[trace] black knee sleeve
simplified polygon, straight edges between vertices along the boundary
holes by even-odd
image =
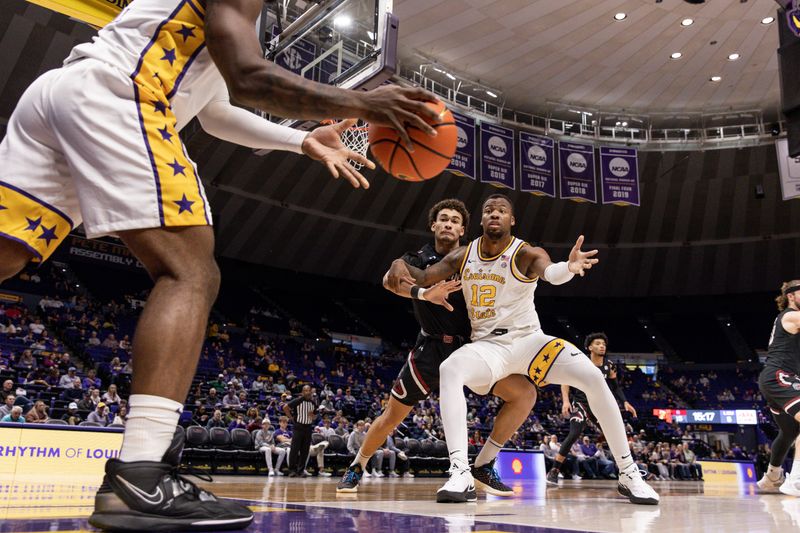
[[[773,418],[779,428],[779,432],[772,445],[770,460],[770,464],[774,466],[781,466],[795,440],[800,432],[800,423],[785,412],[782,412],[777,415],[773,413]]]

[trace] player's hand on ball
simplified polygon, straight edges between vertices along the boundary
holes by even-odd
[[[393,261],[386,276],[388,287],[391,291],[396,293],[400,291],[402,285],[405,283],[412,286],[416,284],[416,280],[410,273],[405,263],[402,259],[398,259]]]
[[[569,271],[580,276],[584,276],[585,271],[591,269],[593,265],[598,263],[599,259],[593,257],[597,255],[598,251],[597,249],[584,252],[580,250],[584,240],[584,236],[580,235],[577,240],[576,243],[570,252],[568,265]]]
[[[434,285],[426,290],[424,296],[425,300],[444,307],[449,311],[453,311],[453,308],[447,299],[450,294],[461,289],[461,281],[443,281]]]
[[[436,136],[437,132],[428,122],[438,123],[442,118],[424,103],[438,101],[435,95],[421,88],[403,87],[392,85],[384,85],[367,92],[359,93],[364,100],[364,109],[361,118],[373,124],[391,127],[397,130],[403,142],[409,150],[413,152],[413,144],[406,129],[413,127],[423,131],[432,136]]]
[[[362,155],[351,150],[344,145],[341,140],[341,134],[356,123],[356,119],[347,119],[334,124],[320,127],[314,130],[307,135],[302,144],[302,150],[305,155],[324,164],[334,178],[342,177],[349,181],[354,188],[362,187],[365,189],[369,188],[369,183],[363,175],[350,164],[349,160],[355,161],[370,169],[375,169],[375,164]]]

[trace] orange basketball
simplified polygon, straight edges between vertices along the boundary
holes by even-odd
[[[369,125],[369,140],[370,150],[374,158],[388,173],[401,180],[417,182],[431,179],[437,176],[448,166],[456,151],[457,143],[457,128],[452,114],[441,101],[425,103],[427,106],[435,110],[442,119],[439,123],[428,121],[437,131],[437,136],[433,137],[413,126],[408,129],[414,148],[414,152],[409,152],[394,128],[373,125]]]

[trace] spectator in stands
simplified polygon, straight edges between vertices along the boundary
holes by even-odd
[[[102,347],[110,349],[119,349],[119,343],[116,339],[115,335],[111,332],[102,343]]]
[[[14,394],[14,380],[8,379],[3,382],[2,390],[1,388],[0,393],[0,397],[4,402],[7,394]]]
[[[468,443],[472,445],[480,447],[484,445],[485,441],[481,434],[480,430],[475,430],[470,438]]]
[[[87,417],[87,421],[97,423],[103,426],[108,425],[108,418],[107,407],[104,402],[100,402],[97,406],[95,410],[89,413]]]
[[[127,407],[123,405],[119,407],[119,410],[115,414],[113,418],[112,425],[120,425],[124,426],[127,421]]]
[[[60,382],[60,378],[59,371],[57,367],[51,367],[48,371],[45,380],[49,388],[54,387],[58,387]]]
[[[128,357],[127,363],[126,361],[120,371],[121,374],[132,374],[133,372],[133,366],[132,357]]]
[[[322,477],[331,477],[332,473],[324,471],[325,466],[324,463],[324,452],[330,442],[324,440],[310,446],[308,455],[306,459],[306,466],[310,462],[312,457],[316,459],[317,466],[312,475],[307,470],[304,470],[307,475],[311,475]]]
[[[204,427],[206,426],[210,417],[205,405],[198,405],[194,410],[192,420],[194,424]]]
[[[575,457],[579,467],[583,467],[584,475],[582,479],[597,479],[597,462],[595,458],[584,453],[580,443],[576,441],[571,447],[570,452]]]
[[[96,331],[92,331],[89,338],[87,340],[87,344],[91,346],[99,346],[101,345],[101,341],[98,337]]]
[[[39,385],[47,387],[48,385],[46,379],[47,375],[46,371],[43,367],[39,367],[34,369],[28,373],[25,379],[25,385]]]
[[[66,374],[61,376],[59,383],[59,387],[66,389],[71,389],[75,387],[76,373],[76,368],[72,366],[68,368],[68,369]]]
[[[57,365],[61,372],[66,372],[69,368],[73,366],[71,363],[71,357],[69,353],[62,353],[58,360]]]
[[[29,423],[33,423],[42,424],[47,422],[49,418],[47,412],[47,408],[44,402],[38,399],[34,404],[33,408],[29,410],[25,417],[25,421]]]
[[[699,480],[703,481],[702,466],[696,462],[696,455],[689,447],[689,443],[684,443],[681,445],[684,459],[690,471],[692,479]]]
[[[358,420],[355,425],[353,432],[349,436],[347,442],[347,448],[349,453],[353,455],[357,455],[366,437],[366,424],[364,420]],[[382,477],[383,474],[378,475],[375,469],[381,467],[383,459],[383,448],[377,450],[368,464],[368,468],[364,469],[363,477],[372,477],[373,473],[370,472],[370,466],[376,477]]]
[[[245,423],[244,416],[240,414],[238,414],[235,419],[231,422],[227,428],[229,432],[235,429],[247,429],[247,424]]]
[[[24,370],[30,370],[35,368],[38,366],[36,360],[33,355],[30,349],[25,349],[16,364],[14,365],[17,369]]]
[[[79,425],[83,421],[82,418],[78,412],[78,404],[72,401],[68,406],[67,412],[60,419],[65,421],[70,425]]]
[[[284,476],[280,469],[282,464],[288,452],[288,448],[278,446],[275,440],[275,431],[272,427],[269,418],[264,418],[262,422],[262,428],[257,431],[254,437],[255,448],[265,455],[266,463],[268,467],[268,476]],[[273,466],[273,455],[277,455],[277,460],[274,468]]]
[[[0,406],[0,418],[10,414],[15,404],[16,396],[13,394],[7,394],[4,401],[4,405]]]
[[[324,417],[322,421],[322,425],[315,428],[315,432],[320,433],[327,441],[331,435],[335,435],[336,433],[335,429],[331,425],[331,421],[329,417]]]
[[[206,427],[209,430],[213,428],[217,428],[218,427],[223,428],[228,427],[222,417],[222,412],[218,409],[216,409],[211,417],[208,421]]]
[[[28,326],[29,331],[30,331],[36,335],[41,335],[46,329],[39,318],[37,318],[32,322]]]
[[[519,432],[515,432],[512,436],[508,443],[509,447],[513,447],[519,449],[524,449],[524,441],[522,437]]]
[[[319,355],[317,355],[314,361],[314,366],[318,369],[323,371],[326,369],[326,365],[324,361],[321,359]]]
[[[2,417],[1,422],[10,422],[23,424],[26,421],[22,415],[22,406],[14,406],[9,414]]]
[[[110,384],[108,390],[102,397],[102,401],[108,405],[116,404],[120,404],[121,398],[117,392],[117,386],[114,384]]]
[[[291,445],[291,441],[292,435],[288,427],[288,417],[284,415],[279,418],[279,428],[275,430],[274,436],[275,440],[277,446],[282,447],[287,449],[287,455]]]
[[[692,479],[691,472],[689,466],[684,457],[682,445],[678,446],[672,444],[670,448],[670,463],[673,471],[673,475],[679,479],[684,480]]]
[[[668,459],[663,458],[659,447],[655,445],[647,447],[650,452],[649,464],[654,465],[657,470],[656,479],[661,480],[667,480],[671,479],[668,467]]]
[[[83,378],[82,383],[84,389],[88,389],[92,387],[99,389],[103,388],[101,379],[97,377],[95,369],[92,368],[87,371],[87,375]]]
[[[251,404],[249,403],[247,394],[244,390],[238,394],[239,404],[241,408],[246,408]]]
[[[227,393],[222,399],[223,406],[226,408],[239,407],[241,403],[233,388],[230,388]]]
[[[221,399],[218,394],[216,389],[212,387],[209,390],[207,396],[203,400],[203,404],[211,408],[213,408],[222,403]]]
[[[617,479],[614,462],[610,460],[601,442],[595,445],[590,441],[589,437],[584,436],[581,443],[582,450],[587,456],[592,457],[596,460],[599,475],[607,479]]]

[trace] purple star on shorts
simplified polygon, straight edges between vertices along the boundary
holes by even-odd
[[[57,226],[54,226],[48,229],[46,226],[42,225],[41,229],[43,233],[36,239],[45,240],[48,247],[52,240],[59,239],[55,232]]]
[[[194,214],[191,207],[195,202],[187,199],[184,193],[180,201],[174,201],[179,207],[179,214],[184,213],[182,212],[187,211],[191,214]]]

